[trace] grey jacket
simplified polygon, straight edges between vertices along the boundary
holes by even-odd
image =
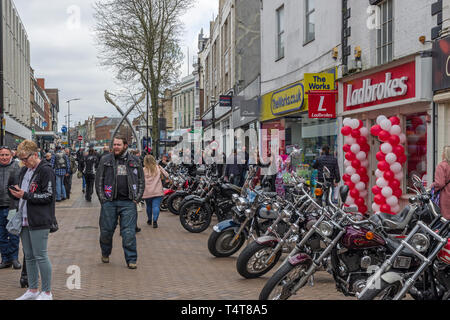
[[[15,185],[19,183],[19,179],[20,169],[17,161],[12,160],[11,163],[5,166],[0,164],[0,207],[10,207],[12,201],[9,196],[9,192],[8,187],[10,185]]]

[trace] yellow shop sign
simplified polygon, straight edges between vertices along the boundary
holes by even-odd
[[[331,73],[309,73],[311,74],[306,74],[304,75],[305,83],[305,92],[307,93],[312,90],[313,91],[321,91],[325,90],[326,91],[335,90],[335,75]]]
[[[301,81],[265,95],[262,98],[261,121],[265,121],[274,119],[293,113],[307,110],[307,103],[305,95],[305,91],[303,81]]]

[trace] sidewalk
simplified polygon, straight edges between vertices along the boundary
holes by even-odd
[[[113,251],[108,264],[102,264],[99,243],[99,223],[100,205],[94,194],[92,203],[85,202],[81,190],[81,180],[74,177],[71,199],[57,204],[57,214],[60,230],[50,236],[48,248],[53,270],[53,295],[56,300],[176,300],[180,299],[193,300],[256,300],[268,277],[251,280],[243,279],[236,271],[237,254],[230,258],[218,259],[210,255],[207,248],[207,241],[213,227],[200,234],[192,234],[182,229],[178,217],[168,212],[161,212],[158,230],[148,226],[145,211],[139,212],[139,224],[143,231],[137,234],[138,258],[138,270],[129,270],[126,266],[118,227],[115,234]],[[315,287],[305,289],[304,295],[297,298],[323,300],[347,299],[336,291],[333,279],[326,273],[316,274]],[[0,271],[0,299],[10,300],[19,297],[25,291],[19,286],[20,271],[9,269]],[[78,266],[81,273],[81,289],[70,290],[65,284],[71,275],[65,272],[71,266]],[[19,259],[22,263],[22,252]]]

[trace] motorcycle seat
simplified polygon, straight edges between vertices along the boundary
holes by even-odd
[[[277,196],[279,194],[276,192],[264,192],[263,194],[268,197],[273,198]]]
[[[412,216],[412,214],[408,219],[408,216],[411,210],[411,206],[406,206],[400,213],[396,215],[392,215],[384,213],[380,213],[382,212],[376,214],[381,221],[382,225],[387,228],[393,230],[399,230],[404,229],[409,222],[409,221]]]

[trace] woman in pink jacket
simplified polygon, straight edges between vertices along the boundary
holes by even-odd
[[[143,197],[146,203],[147,209],[148,220],[147,224],[152,225],[153,223],[153,228],[158,228],[158,224],[157,224],[160,212],[160,205],[164,195],[164,193],[161,179],[163,175],[166,179],[170,178],[167,172],[157,164],[155,159],[152,155],[147,155],[144,159],[145,190]]]
[[[440,205],[441,215],[446,219],[450,219],[450,146],[445,146],[443,154],[443,161],[437,166],[435,176],[435,181],[432,185],[436,191],[440,191]]]

